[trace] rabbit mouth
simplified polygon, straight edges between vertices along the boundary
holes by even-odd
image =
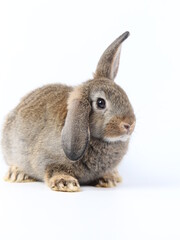
[[[108,142],[116,142],[120,141],[125,142],[128,140],[129,140],[130,136],[131,135],[126,134],[124,135],[113,137],[105,137],[104,140]]]

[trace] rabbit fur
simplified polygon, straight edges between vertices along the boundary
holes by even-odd
[[[74,192],[80,190],[80,184],[91,184],[102,187],[111,187],[121,180],[117,170],[117,166],[127,151],[130,137],[135,127],[135,117],[133,109],[126,94],[121,87],[114,83],[114,79],[118,71],[121,45],[124,40],[129,36],[129,32],[125,32],[110,45],[105,51],[100,59],[93,79],[87,81],[76,87],[72,87],[60,84],[51,84],[40,88],[33,91],[22,99],[18,106],[8,115],[3,128],[2,147],[5,160],[10,167],[5,180],[12,182],[45,181],[52,190]],[[105,103],[105,106],[100,104]]]

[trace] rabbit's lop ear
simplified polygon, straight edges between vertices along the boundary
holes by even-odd
[[[105,50],[98,63],[97,68],[95,74],[95,78],[104,77],[109,79],[114,80],[116,76],[118,71],[121,48],[121,45],[124,40],[129,36],[129,32],[125,32],[118,38]]]
[[[77,160],[81,158],[85,151],[89,141],[89,115],[91,108],[88,100],[80,99],[73,99],[68,106],[68,112],[66,118],[64,127],[63,127],[61,136],[62,144],[63,149],[67,157],[71,160]]]

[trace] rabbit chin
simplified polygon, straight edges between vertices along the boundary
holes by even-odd
[[[130,138],[130,135],[126,135],[128,134],[120,136],[114,137],[105,137],[104,140],[108,142],[116,142],[120,141],[125,142]]]

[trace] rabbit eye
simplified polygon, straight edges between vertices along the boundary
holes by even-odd
[[[100,98],[98,98],[97,101],[97,107],[100,109],[105,109],[106,105],[106,103],[104,99]]]

